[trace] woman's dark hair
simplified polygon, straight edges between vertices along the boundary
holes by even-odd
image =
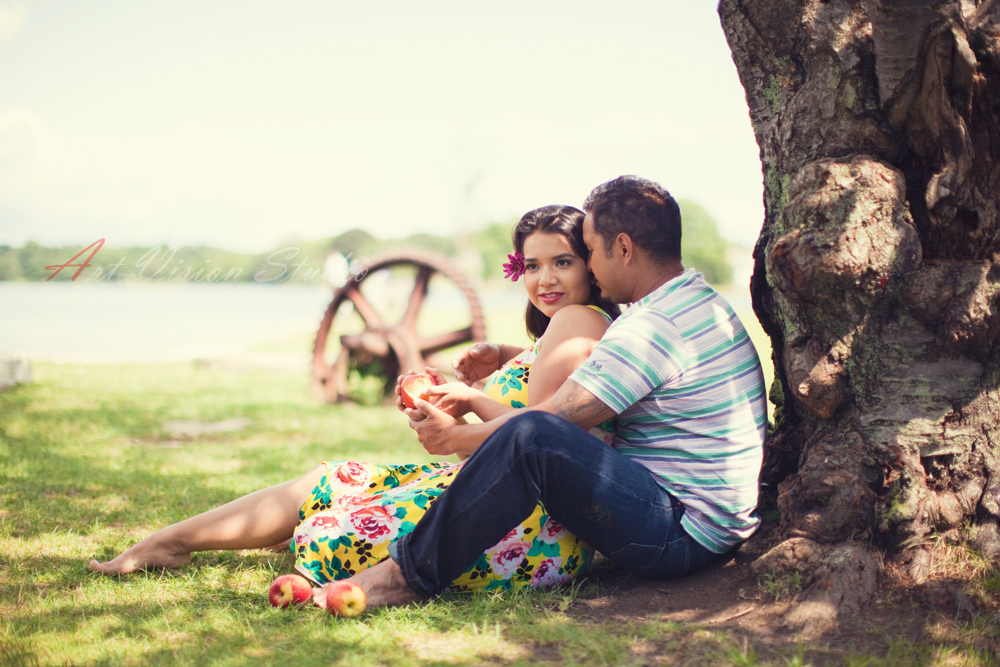
[[[550,205],[527,212],[515,226],[512,232],[512,244],[515,251],[523,255],[525,238],[536,232],[561,235],[568,240],[574,252],[586,262],[590,256],[583,239],[582,226],[585,214],[572,206]],[[529,301],[526,308],[525,321],[527,331],[532,340],[537,340],[545,331],[550,321],[549,317],[545,315]],[[621,315],[618,306],[602,298],[596,285],[592,281],[587,305],[598,306],[614,319]]]

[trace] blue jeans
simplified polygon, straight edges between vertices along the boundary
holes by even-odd
[[[389,546],[390,556],[400,567],[409,586],[424,598],[438,595],[485,551],[495,545],[531,514],[540,501],[550,516],[619,566],[645,577],[678,577],[701,568],[721,558],[689,537],[679,523],[685,508],[656,482],[648,470],[577,426],[544,412],[527,412],[512,419],[491,436],[467,462],[447,490],[437,498],[412,532]]]

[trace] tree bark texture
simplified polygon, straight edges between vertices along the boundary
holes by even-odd
[[[718,9],[746,96],[762,162],[766,218],[754,253],[755,269],[751,285],[754,308],[773,344],[775,423],[766,451],[763,481],[777,490],[781,536],[826,544],[861,538],[893,551],[921,543],[934,531],[971,528],[988,545],[1000,532],[1000,245],[1000,0],[722,0]]]

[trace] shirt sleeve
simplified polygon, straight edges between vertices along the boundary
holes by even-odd
[[[647,307],[617,321],[610,327],[586,361],[569,378],[589,391],[618,415],[658,387],[676,383],[689,365],[683,338],[670,317]]]

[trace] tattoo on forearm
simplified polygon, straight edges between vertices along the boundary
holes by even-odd
[[[558,416],[568,421],[579,424],[593,422],[598,424],[601,420],[594,421],[597,416],[608,409],[606,405],[587,390],[575,382],[566,382],[553,398],[553,413]]]

